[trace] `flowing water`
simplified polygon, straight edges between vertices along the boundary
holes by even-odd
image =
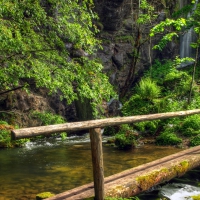
[[[191,47],[191,44],[195,42],[196,42],[197,38],[193,27],[192,27],[187,30],[185,30],[182,34],[180,38],[180,58],[191,57],[191,58],[195,58],[195,53],[196,53],[195,49]],[[190,18],[192,14],[193,14],[196,9],[196,8],[198,1],[199,0],[195,0],[195,2],[192,11],[187,14],[187,18]],[[189,3],[187,2],[182,0],[178,0],[181,2],[179,2],[180,8],[182,8]],[[181,65],[186,66],[192,64],[192,62],[186,62]]]
[[[151,189],[151,190],[139,195],[138,196],[140,200],[193,200],[192,196],[197,196],[198,194],[198,199],[200,199],[200,167],[187,172],[184,176],[183,176],[179,178],[175,178],[173,179],[169,182],[162,185],[157,186]]]
[[[44,141],[28,143],[25,148],[9,149],[0,149],[0,200],[34,200],[36,195],[37,194],[45,191],[49,191],[55,193],[59,193],[87,183],[92,182],[92,168],[89,135],[87,135],[80,137],[70,137],[67,141],[55,140],[55,139]],[[107,146],[104,138],[103,148],[105,173],[105,177],[142,164],[143,164],[180,151],[181,149],[170,147],[162,147],[151,145],[145,145],[129,151],[121,151],[113,147]]]

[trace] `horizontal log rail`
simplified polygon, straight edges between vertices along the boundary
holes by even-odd
[[[185,116],[189,115],[198,114],[200,113],[200,109],[196,109],[194,110],[181,111],[175,112],[161,113],[144,115],[125,117],[108,118],[104,119],[92,120],[80,122],[65,123],[63,124],[51,125],[35,127],[25,128],[13,130],[11,133],[12,139],[16,140],[17,139],[25,138],[29,138],[41,135],[49,135],[53,133],[66,132],[77,131],[95,128],[102,128],[108,126],[113,126],[123,124],[133,123],[161,119],[165,119],[169,118]]]
[[[75,131],[84,130],[88,129],[90,134],[91,146],[93,173],[94,184],[95,198],[97,200],[103,200],[105,191],[104,190],[104,179],[103,156],[102,147],[101,128],[108,126],[113,126],[122,124],[126,124],[139,122],[170,118],[177,117],[186,116],[196,114],[200,114],[200,108],[195,110],[191,110],[174,112],[163,113],[135,116],[125,117],[121,117],[102,119],[68,123],[53,125],[35,127],[25,128],[13,130],[11,132],[11,136],[13,140],[25,138],[29,138],[41,135],[49,135],[54,133],[67,132]]]

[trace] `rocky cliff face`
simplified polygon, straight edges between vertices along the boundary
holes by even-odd
[[[131,1],[129,0],[108,0],[102,1],[96,0],[95,2],[97,10],[98,13],[104,26],[104,30],[114,31],[118,31],[123,24],[123,20],[127,17],[128,17],[131,11]]]
[[[50,112],[59,115],[63,116],[67,121],[75,121],[76,119],[76,113],[74,105],[66,105],[65,101],[61,101],[59,97],[59,94],[55,95],[52,96],[48,95],[48,91],[45,89],[39,88],[41,89],[36,89],[32,88],[30,92],[28,94],[25,90],[21,89],[1,95],[0,96],[0,111],[1,119],[5,119],[7,121],[11,124],[14,124],[20,127],[26,127],[39,126],[41,125],[41,121],[34,117],[32,114],[34,111],[41,112]]]
[[[100,23],[102,23],[102,31],[99,36],[103,43],[103,50],[99,50],[97,56],[102,60],[105,67],[104,70],[110,77],[110,81],[116,88],[120,94],[127,86],[126,80],[130,73],[134,73],[130,78],[132,82],[131,85],[135,85],[134,84],[145,70],[148,69],[155,59],[166,59],[175,57],[179,52],[179,44],[172,43],[167,46],[163,52],[152,50],[153,46],[158,43],[160,37],[149,38],[149,31],[152,26],[161,21],[165,19],[167,15],[171,15],[176,7],[178,2],[174,1],[163,1],[149,0],[148,2],[154,5],[155,9],[155,15],[157,15],[156,19],[152,20],[151,24],[138,25],[138,23],[136,22],[139,10],[138,1],[134,0],[130,1],[131,0],[95,0],[96,6],[97,11],[100,17]],[[171,9],[166,14],[166,7]],[[138,57],[134,58],[137,53]],[[134,68],[133,70],[130,68]]]

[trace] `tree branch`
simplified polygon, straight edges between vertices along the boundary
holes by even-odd
[[[19,86],[15,88],[12,88],[12,89],[1,92],[0,91],[0,95],[8,93],[12,91],[14,91],[20,89],[24,87],[24,85],[20,86]]]

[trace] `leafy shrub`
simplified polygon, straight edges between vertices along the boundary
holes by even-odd
[[[191,77],[188,73],[183,71],[177,70],[173,62],[169,60],[165,60],[165,61],[161,63],[159,60],[156,60],[154,66],[153,64],[152,69],[145,73],[146,78],[147,77],[150,77],[157,82],[158,85],[164,86],[163,89],[162,93],[166,93],[171,96],[172,90],[176,96],[182,96],[187,95],[187,93],[189,90],[190,89]]]
[[[163,82],[164,87],[168,90],[169,94],[170,94],[173,90],[176,95],[176,96],[183,97],[189,92],[191,83],[191,76],[186,72],[180,71],[175,69],[171,72],[165,75]]]
[[[193,128],[187,127],[189,128],[187,128],[183,131],[181,132],[183,136],[188,137],[194,136],[200,134],[200,130],[195,131]]]
[[[136,123],[134,125],[135,129],[141,132],[150,134],[154,134],[157,129],[159,126],[159,124],[160,120],[155,120],[151,121],[148,121]]]
[[[174,97],[172,96],[167,96],[161,99],[158,99],[154,101],[157,109],[159,113],[160,112],[173,112],[181,110],[183,110],[183,108],[185,104],[185,99],[184,101],[178,100]]]
[[[8,127],[1,127],[0,134],[0,147],[11,147],[12,146],[11,142],[10,131],[6,128]]]
[[[200,134],[196,136],[192,138],[191,137],[190,144],[188,145],[192,146],[196,146],[200,145]]]
[[[155,112],[155,108],[154,104],[150,101],[145,100],[141,98],[138,94],[131,96],[131,98],[126,102],[124,104],[122,108],[122,112],[124,116],[128,116],[137,115],[153,113]]]
[[[191,136],[199,134],[200,128],[200,116],[198,115],[192,115],[190,116],[189,116],[184,119],[182,124],[180,128],[179,129],[180,133],[185,136]]]
[[[199,92],[197,93],[195,93],[195,98],[193,98],[189,106],[188,105],[188,109],[198,109],[200,106],[200,97]]]
[[[65,122],[64,118],[62,116],[54,114],[50,112],[41,112],[35,111],[30,115],[33,117],[38,119],[39,121],[40,119],[41,125],[43,125],[59,124],[60,124]]]
[[[156,84],[157,83],[150,78],[148,77],[142,79],[137,87],[137,94],[143,99],[152,100],[159,97],[159,96],[161,92],[161,91],[160,87]]]
[[[24,145],[28,140],[29,142],[29,139],[21,139],[16,141],[12,141],[11,138],[11,130],[15,129],[14,128],[14,126],[10,125],[6,122],[4,121],[0,121],[0,147],[20,147]]]
[[[62,116],[58,115],[48,112],[41,112],[35,111],[30,115],[33,117],[38,119],[41,123],[41,125],[46,125],[57,124],[61,124],[65,122],[64,118]],[[65,132],[63,132],[59,134],[61,136],[62,140],[65,140],[67,136],[67,133]],[[42,136],[38,136],[38,138],[44,137]],[[55,136],[58,134],[55,134],[57,133],[53,134]]]
[[[158,112],[155,104],[154,103],[154,99],[159,97],[161,91],[160,87],[156,84],[157,83],[149,78],[145,78],[140,81],[139,85],[136,86],[136,94],[135,94],[126,102],[124,104],[122,108],[122,111],[123,115],[128,116],[146,114]]]
[[[120,149],[129,149],[133,148],[136,144],[136,135],[130,127],[129,125],[124,124],[120,126],[120,130],[119,131],[115,136],[115,145]]]
[[[161,63],[159,60],[155,60],[155,62],[152,67],[152,69],[146,72],[145,75],[146,77],[150,77],[155,80],[156,80],[159,85],[162,85],[163,84],[164,76],[175,69],[173,66],[172,61],[167,60],[167,61]]]
[[[5,121],[0,120],[0,125],[7,125],[9,124]]]
[[[156,139],[156,144],[161,145],[176,145],[182,143],[182,139],[178,137],[177,136],[176,134],[168,132],[168,131],[161,133],[161,135],[159,135]]]

